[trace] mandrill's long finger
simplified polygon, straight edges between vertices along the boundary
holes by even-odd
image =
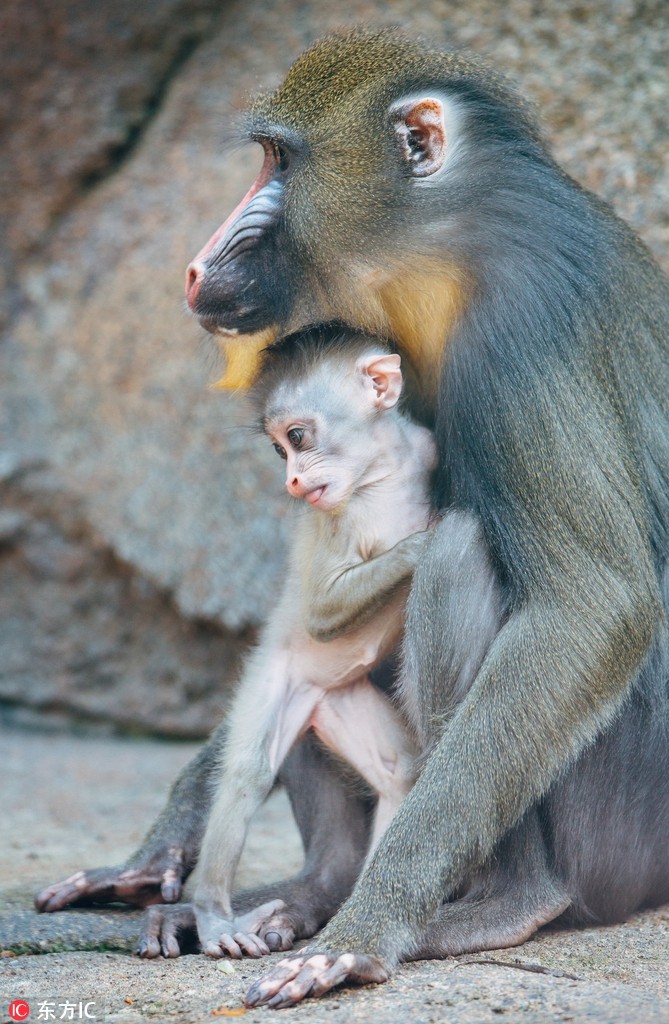
[[[275,968],[252,985],[243,1000],[245,1005],[249,1007],[261,1005],[269,1001],[288,982],[299,974],[308,958],[303,956],[281,961]]]
[[[43,889],[35,898],[35,907],[38,912],[55,912],[73,904],[85,904],[89,902],[108,902],[113,898],[122,868],[114,867],[93,870],[89,872],[79,871],[68,877]]]
[[[189,904],[181,904],[177,906],[165,905],[152,906],[144,915],[137,953],[144,958],[155,958],[161,954],[167,958],[176,958],[186,951],[199,948],[193,907]]]
[[[160,892],[161,898],[163,902],[168,904],[177,903],[181,897],[182,889],[182,874],[183,868],[180,858],[179,862],[164,871],[161,883]]]
[[[162,913],[159,907],[153,907],[146,914],[143,921],[143,929],[138,944],[137,953],[140,957],[148,959],[157,958],[161,952],[161,945],[160,938],[162,929],[163,919]]]
[[[181,948],[177,937],[177,933],[179,928],[178,921],[167,918],[164,921],[161,936],[161,947],[162,955],[167,958],[178,958],[181,954]]]
[[[294,1005],[313,993],[318,979],[324,976],[333,959],[328,955],[320,954],[309,958],[296,977],[289,981],[271,998],[267,1002],[267,1006],[274,1009],[285,1008]]]
[[[333,988],[347,981],[356,984],[380,984],[388,980],[389,972],[385,966],[374,957],[367,956],[363,954],[349,954],[342,954],[331,966],[316,977],[313,987],[312,995],[319,996]]]

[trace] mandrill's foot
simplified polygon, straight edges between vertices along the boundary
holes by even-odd
[[[139,907],[146,907],[160,902],[175,903],[181,896],[183,877],[183,853],[180,848],[172,847],[140,867],[110,867],[77,872],[65,879],[43,889],[34,899],[37,912],[56,912],[70,906],[82,906],[120,902]]]
[[[202,950],[207,955],[214,958],[228,956],[234,959],[240,959],[244,956],[256,958],[270,954],[270,948],[261,936],[263,926],[279,911],[285,906],[282,900],[274,899],[240,916],[228,919],[212,906],[204,907],[198,905],[196,909],[197,929]]]
[[[142,928],[136,952],[142,958],[151,959],[159,957],[175,958],[186,953],[200,951],[200,946],[197,934],[195,912],[192,904],[180,904],[176,906],[162,905],[152,906],[145,914],[142,923]]]
[[[378,984],[387,981],[390,976],[390,970],[377,956],[361,953],[343,953],[319,952],[315,949],[301,951],[283,960],[271,971],[251,986],[243,1002],[248,1008],[265,1004],[271,1008],[283,1008],[292,1006],[305,998],[321,996],[336,986],[346,983],[355,985]]]

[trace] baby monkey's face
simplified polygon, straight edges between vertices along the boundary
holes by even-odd
[[[277,453],[286,462],[286,487],[291,496],[304,500],[324,511],[333,511],[378,480],[388,442],[383,428],[385,412],[397,402],[388,400],[387,390],[378,395],[385,385],[379,384],[380,374],[370,377],[369,366],[378,366],[379,355],[343,362],[341,356],[335,361],[326,360],[304,380],[284,380],[269,397],[262,424]],[[399,356],[382,356],[380,360],[392,360],[392,371],[398,374]]]
[[[360,484],[362,466],[359,438],[341,436],[343,432],[321,415],[297,411],[278,421],[273,419],[269,430],[269,423],[266,430],[276,452],[286,462],[286,488],[291,496],[304,500],[324,511],[332,511],[350,498]]]

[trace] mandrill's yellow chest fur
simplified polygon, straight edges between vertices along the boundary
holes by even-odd
[[[470,299],[472,289],[470,280],[461,268],[444,260],[416,258],[410,271],[404,266],[381,268],[355,267],[336,297],[337,316],[363,330],[390,340],[402,356],[404,372],[409,379],[407,390],[414,415],[429,422],[436,406],[441,369],[451,336]]]
[[[259,367],[259,353],[276,340],[277,330],[273,327],[253,334],[217,334],[217,340],[225,360],[225,373],[212,386],[217,389],[228,390],[246,390],[250,388],[257,374]]]
[[[388,335],[396,342],[406,367],[407,363],[415,382],[411,393],[419,392],[417,405],[422,409],[435,409],[443,359],[452,333],[467,304],[471,288],[457,267],[440,264],[438,269],[430,267],[399,275],[379,290],[379,300],[386,317]]]

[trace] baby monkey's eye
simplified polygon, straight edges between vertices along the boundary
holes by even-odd
[[[287,437],[290,443],[295,449],[299,449],[304,436],[304,430],[299,428],[291,428],[287,433]]]
[[[287,460],[287,455],[286,451],[282,446],[277,443],[273,443],[273,448],[277,453],[283,460]]]

